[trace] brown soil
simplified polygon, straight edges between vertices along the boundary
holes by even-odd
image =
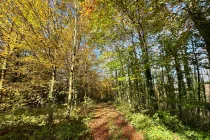
[[[105,104],[98,104],[96,108],[92,110],[93,114],[93,119],[89,124],[90,129],[91,127],[91,134],[94,140],[143,140],[143,136],[141,135],[137,132],[135,130],[131,125],[127,123],[121,114],[116,111],[115,110],[111,105]]]

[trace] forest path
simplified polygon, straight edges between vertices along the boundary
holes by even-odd
[[[101,103],[97,105],[91,112],[93,112],[93,118],[91,122],[90,121],[89,126],[91,129],[91,134],[94,140],[143,140],[143,136],[138,133],[131,125],[126,122],[121,114],[116,111],[115,111],[114,107],[113,107],[109,104],[103,103]]]

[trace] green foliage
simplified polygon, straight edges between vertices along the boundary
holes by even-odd
[[[11,139],[12,140],[22,139],[23,140],[48,140],[52,139],[57,140],[63,139],[64,140],[70,139],[74,140],[81,139],[82,137],[85,139],[84,135],[87,136],[89,131],[88,132],[87,126],[80,121],[76,120],[71,120],[71,122],[63,122],[53,125],[54,126],[49,125],[45,125],[41,126],[35,125],[28,123],[19,123],[13,126],[4,128],[4,129],[0,131],[1,132],[0,139],[5,140]],[[85,138],[88,139],[88,137]]]
[[[186,126],[179,120],[177,116],[171,116],[169,112],[158,111],[152,118],[146,115],[139,113],[132,113],[131,110],[128,105],[124,103],[125,104],[120,105],[116,105],[117,109],[117,110],[121,111],[132,125],[139,131],[144,134],[145,139],[152,140],[172,140],[176,139],[181,140],[193,140],[191,139],[198,140],[204,139],[206,140],[210,138],[210,134],[207,132],[196,131]]]
[[[84,101],[82,105],[88,108],[90,108],[94,106],[95,105],[95,101],[92,99],[86,96],[84,97]]]
[[[86,135],[88,132],[87,126],[80,121],[76,120],[71,120],[71,122],[62,122],[58,124],[55,124],[55,126],[47,126],[41,127],[41,128],[36,130],[33,134],[30,139],[34,140],[39,139],[54,139],[58,140],[63,139],[65,140],[70,139],[78,139],[84,135]]]
[[[174,131],[172,132],[182,131],[184,130],[184,126],[180,120],[179,120],[177,116],[171,116],[169,112],[159,111],[155,114],[154,113],[153,120],[156,122],[160,124],[165,125],[168,129]]]
[[[104,98],[100,101],[106,101],[115,99],[122,103],[129,102],[119,108],[136,128],[142,131],[147,139],[210,139],[206,133],[186,127],[184,123],[193,125],[199,128],[208,129],[210,125],[209,112],[208,84],[210,79],[208,72],[209,66],[208,58],[210,54],[210,37],[209,2],[186,0],[179,1],[169,0],[143,0],[139,1],[129,0],[61,0],[50,1],[36,0],[1,0],[0,7],[0,113],[0,137],[7,139],[77,139],[87,131],[86,127],[91,117],[87,116],[89,111],[96,103],[90,98],[84,96],[88,95],[94,99]],[[62,106],[58,106],[56,103],[69,105],[69,110],[84,100],[82,107],[71,112],[71,123],[64,122],[66,109]],[[130,113],[135,111],[144,112],[154,112],[159,109],[170,111],[179,116],[182,121],[176,116],[172,116],[167,112],[159,111],[151,118],[139,113]],[[52,118],[52,125],[46,125],[47,118]],[[71,96],[71,105],[65,101]]]
[[[0,115],[0,139],[5,140],[12,139],[10,140],[15,140],[19,139],[24,140],[53,140],[59,140],[61,139],[66,140],[70,139],[74,140],[81,139],[87,140],[90,138],[89,131],[87,124],[86,118],[82,118],[78,115],[76,111],[72,111],[72,116],[70,121],[66,121],[65,118],[65,106],[54,106],[53,110],[54,112],[54,124],[50,125],[46,123],[48,108],[43,107],[31,108],[25,107],[27,108],[17,108]]]

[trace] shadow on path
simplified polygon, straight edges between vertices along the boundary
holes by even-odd
[[[143,140],[143,136],[137,132],[135,130],[131,125],[126,122],[121,114],[115,111],[113,107],[111,105],[103,103],[99,104],[92,110],[93,114],[93,118],[91,122],[90,121],[89,126],[91,129],[91,134],[94,140]]]

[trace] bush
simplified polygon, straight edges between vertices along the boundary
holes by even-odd
[[[69,140],[67,139],[75,140],[82,139],[87,140],[90,138],[89,131],[86,124],[85,125],[82,121],[76,120],[71,120],[71,122],[61,122],[57,124],[53,125],[45,125],[41,126],[35,125],[28,123],[19,123],[13,126],[8,126],[1,129],[0,130],[0,139],[3,140],[15,140],[19,139],[24,140]]]
[[[84,97],[83,107],[84,106],[88,108],[93,107],[95,104],[95,102],[93,101],[94,100],[88,97]]]
[[[171,116],[169,112],[159,111],[153,115],[153,119],[154,121],[159,123],[167,127],[168,129],[174,131],[172,132],[176,132],[179,131],[177,132],[183,131],[185,127],[184,126],[180,120],[179,120],[177,116]]]
[[[74,110],[72,113],[71,119],[70,121],[66,121],[65,116],[65,106],[56,106],[53,108],[54,114],[54,124],[50,125],[46,124],[47,114],[48,116],[47,112],[48,108],[44,107],[40,107],[32,108],[28,107],[22,108],[15,108],[7,112],[0,114],[0,139],[3,140],[15,140],[19,139],[24,140],[69,140],[67,139],[75,140],[79,139],[83,140],[87,140],[90,138],[89,131],[86,121],[87,121],[85,116],[85,118],[81,118]]]
[[[144,114],[140,113],[132,113],[131,110],[128,105],[124,104],[123,105],[117,104],[119,105],[115,105],[119,111],[123,113],[126,119],[139,131],[143,134],[144,134],[145,139],[150,140],[175,140],[173,139],[182,140],[209,140],[210,138],[210,131],[208,132],[204,132],[192,130],[192,129],[186,126],[179,120],[177,116],[173,116],[168,112],[159,111],[152,116],[154,117],[150,117]]]

